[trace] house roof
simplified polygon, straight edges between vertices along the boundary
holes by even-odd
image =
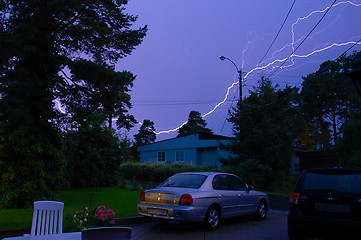
[[[207,140],[230,140],[233,138],[229,137],[220,135],[218,135],[207,133],[198,133],[198,137],[201,141],[202,139]]]
[[[169,139],[157,142],[142,146],[138,147],[138,152],[147,151],[167,150],[174,149],[183,149],[196,148],[219,147],[219,141],[223,142],[224,141],[228,141],[232,138],[224,136],[205,133],[198,133],[196,134],[190,135],[182,137]]]

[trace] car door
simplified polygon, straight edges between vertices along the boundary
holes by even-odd
[[[217,198],[218,196],[218,203],[221,205],[222,209],[223,216],[227,217],[228,216],[237,215],[239,211],[239,202],[238,198],[240,193],[237,191],[232,190],[232,189],[229,184],[229,182],[228,175],[224,174],[219,174],[214,177],[212,184],[214,190],[216,195]]]
[[[251,193],[250,189],[248,189],[248,187],[241,179],[237,177],[232,175],[228,175],[228,183],[229,189],[235,192],[234,196],[235,198],[234,202],[235,201],[237,205],[237,210],[236,210],[238,214],[246,214],[250,212],[254,211],[254,207],[256,204],[256,200],[254,196]]]

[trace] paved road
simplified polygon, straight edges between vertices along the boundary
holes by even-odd
[[[182,224],[174,222],[164,225],[159,225],[155,223],[149,223],[135,224],[131,226],[133,229],[132,240],[178,240],[176,239],[185,240],[200,240],[204,239],[209,240],[215,239],[220,240],[220,239],[245,240],[288,240],[287,231],[287,211],[275,210],[270,210],[267,219],[263,221],[258,221],[248,217],[237,218],[235,219],[224,220],[216,231],[205,231],[201,224]]]

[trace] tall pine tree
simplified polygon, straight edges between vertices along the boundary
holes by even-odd
[[[272,190],[281,185],[284,178],[290,171],[291,158],[295,141],[302,129],[303,123],[300,111],[297,102],[297,88],[293,88],[287,87],[280,91],[277,86],[273,86],[269,79],[262,78],[258,86],[252,91],[250,91],[250,96],[239,102],[235,108],[230,113],[229,122],[233,124],[234,138],[226,148],[234,154],[233,158],[221,160],[226,168],[236,171],[248,182],[255,185],[260,188]]]
[[[177,137],[182,137],[198,133],[206,133],[213,134],[213,131],[205,126],[207,126],[207,124],[198,111],[191,111],[189,114],[187,123],[180,128],[179,128]]]
[[[78,1],[56,0],[34,0],[20,1],[0,0],[0,45],[2,53],[0,59],[0,201],[0,206],[13,207],[30,205],[33,201],[52,197],[52,191],[64,184],[64,175],[65,163],[63,155],[63,145],[58,122],[60,112],[54,109],[54,102],[61,93],[71,88],[77,82],[58,73],[65,72],[73,62],[82,58],[109,65],[115,64],[117,60],[130,54],[135,47],[140,44],[146,33],[146,26],[132,31],[131,27],[138,17],[124,13],[126,1],[101,0]],[[83,79],[83,83],[85,87],[87,79]]]

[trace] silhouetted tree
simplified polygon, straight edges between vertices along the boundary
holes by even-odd
[[[306,140],[309,149],[333,149],[336,144],[338,139],[341,135],[343,127],[352,117],[352,113],[360,108],[360,101],[357,97],[357,93],[350,78],[345,74],[351,70],[361,66],[361,52],[355,52],[348,56],[344,56],[334,61],[327,61],[321,64],[319,70],[304,77],[301,94],[302,100],[302,108],[307,124],[307,130],[301,139]]]
[[[135,145],[138,146],[146,145],[152,143],[156,140],[156,135],[155,131],[154,122],[153,122],[150,120],[145,119],[143,122],[143,123],[138,131],[138,133],[134,135]]]
[[[72,188],[87,187],[94,187],[111,186],[115,184],[119,173],[119,167],[122,160],[123,153],[120,140],[114,134],[114,129],[110,129],[104,125],[105,116],[96,112],[89,117],[86,125],[81,125],[77,131],[69,131],[65,134],[66,152],[66,157],[68,161],[67,168],[67,178]]]
[[[69,1],[61,0],[36,0],[18,1],[0,0],[0,9],[0,110],[0,206],[13,207],[29,205],[36,199],[51,199],[52,191],[64,183],[64,175],[65,163],[63,153],[63,142],[61,137],[58,119],[60,114],[54,107],[54,101],[58,98],[59,94],[70,89],[75,85],[87,87],[87,79],[83,78],[81,83],[66,77],[66,72],[71,66],[82,58],[110,66],[131,53],[135,46],[139,45],[146,33],[146,26],[132,31],[131,27],[138,17],[124,13],[123,5],[128,2],[124,0],[115,1],[111,0]],[[79,99],[89,97],[83,94]]]
[[[73,126],[78,126],[83,124],[92,113],[96,111],[104,115],[107,119],[109,128],[112,128],[112,124],[113,118],[118,118],[117,123],[118,127],[123,127],[130,129],[136,122],[134,116],[126,114],[131,107],[130,96],[128,93],[133,85],[135,77],[132,73],[125,71],[120,72],[114,71],[114,67],[108,66],[105,63],[99,64],[86,60],[77,60],[72,62],[69,66],[72,74],[71,77],[73,84],[60,93],[61,101],[66,107],[68,113],[67,117]]]
[[[272,190],[281,186],[284,179],[289,174],[293,150],[297,137],[303,129],[303,124],[302,117],[297,99],[298,93],[296,88],[287,87],[283,90],[279,90],[277,85],[274,87],[269,79],[262,78],[258,87],[251,91],[249,96],[242,101],[239,101],[236,107],[231,110],[228,120],[233,126],[234,138],[229,145],[224,146],[235,156],[228,159],[223,159],[224,168],[230,171],[235,172],[242,176],[246,181],[257,186],[258,188]]]
[[[206,127],[207,124],[198,111],[191,111],[189,114],[188,120],[186,124],[181,127],[178,131],[178,133],[177,137],[181,137],[198,133],[208,133],[213,134],[213,132],[211,129],[207,128]]]
[[[130,149],[131,153],[131,160],[135,161],[139,161],[140,159],[139,153],[137,150],[138,147],[141,146],[153,143],[156,139],[156,136],[154,124],[155,123],[150,120],[144,119],[143,123],[138,131],[138,133],[134,135],[134,140],[133,144]]]

